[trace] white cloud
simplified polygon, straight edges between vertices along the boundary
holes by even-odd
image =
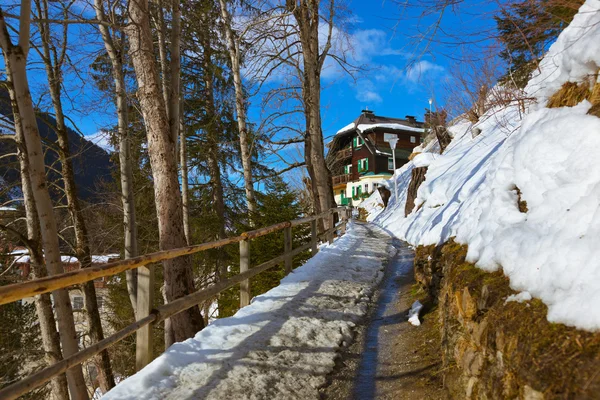
[[[412,83],[416,83],[426,76],[437,75],[444,71],[443,67],[426,60],[422,60],[411,65],[407,68],[405,76],[407,81]]]
[[[370,104],[374,104],[381,103],[383,100],[381,96],[377,93],[376,88],[372,81],[368,80],[361,80],[356,86],[356,99],[361,102],[365,103],[365,106],[369,106]]]

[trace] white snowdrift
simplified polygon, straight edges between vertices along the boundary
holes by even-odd
[[[188,341],[175,344],[140,372],[122,382],[105,395],[104,399],[187,399],[191,398],[212,399],[290,399],[295,398],[320,399],[319,388],[326,383],[326,376],[334,367],[337,350],[352,339],[352,327],[366,313],[368,299],[382,276],[383,260],[387,259],[391,244],[390,236],[378,228],[352,224],[347,234],[330,246],[324,246],[318,254],[281,281],[281,285],[254,299],[251,305],[242,309],[232,317],[217,320]]]
[[[600,63],[600,0],[588,0],[570,26],[565,30],[542,63],[542,73],[532,80],[527,90],[540,95],[539,102],[522,115],[517,105],[491,109],[477,125],[482,133],[473,139],[470,131],[475,127],[465,121],[451,127],[454,138],[444,154],[430,163],[425,181],[418,191],[415,208],[408,217],[404,218],[406,188],[414,162],[404,166],[393,176],[403,188],[401,197],[376,218],[375,222],[414,245],[440,244],[454,236],[458,242],[469,245],[468,260],[483,269],[491,271],[501,268],[510,279],[511,287],[518,291],[526,291],[549,306],[548,320],[589,330],[600,329],[600,192],[600,169],[597,165],[600,155],[600,119],[586,114],[590,107],[587,100],[572,108],[544,109],[546,99],[567,80],[576,80],[598,71]],[[521,199],[527,202],[528,213],[519,212],[517,188],[521,191]]]

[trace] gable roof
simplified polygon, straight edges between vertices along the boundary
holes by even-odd
[[[351,133],[365,133],[376,130],[397,131],[424,132],[423,123],[416,121],[416,118],[410,116],[406,116],[406,119],[394,118],[375,115],[373,111],[367,110],[363,110],[359,117],[357,118],[351,123],[339,130],[336,134],[336,136],[344,136]]]

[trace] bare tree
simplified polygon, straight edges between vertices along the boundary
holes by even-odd
[[[99,27],[107,54],[111,63],[116,99],[118,127],[119,165],[120,169],[121,199],[123,210],[124,240],[125,259],[136,257],[138,253],[138,244],[134,196],[130,138],[128,115],[128,107],[127,90],[125,82],[124,57],[125,51],[124,45],[125,39],[120,30],[111,32],[108,26],[102,22],[107,21],[103,0],[94,0],[94,6],[97,18],[100,22]],[[137,270],[126,271],[127,288],[135,316],[137,312]],[[113,24],[117,22],[112,20]]]
[[[88,268],[92,266],[92,260],[86,223],[83,214],[81,205],[78,197],[67,129],[61,96],[63,76],[63,67],[65,62],[67,49],[68,25],[64,23],[62,27],[60,47],[51,40],[51,32],[50,23],[40,21],[49,20],[51,16],[48,1],[44,0],[35,0],[39,20],[38,25],[41,38],[41,48],[40,55],[44,64],[48,80],[51,99],[55,114],[56,126],[55,131],[57,135],[59,160],[61,164],[62,179],[67,202],[67,207],[72,220],[75,234],[75,253],[82,268]],[[92,343],[97,343],[104,339],[104,335],[98,308],[96,292],[93,280],[83,284],[87,320],[89,332]],[[106,392],[115,386],[108,351],[104,350],[95,357],[94,362],[97,368],[100,387],[102,391]],[[65,4],[60,12],[66,17],[71,4]]]
[[[163,250],[186,246],[186,241],[183,224],[182,203],[178,178],[177,160],[174,156],[176,144],[172,137],[165,104],[162,95],[155,63],[152,38],[148,16],[148,0],[130,0],[128,9],[130,21],[125,30],[130,45],[129,50],[136,76],[138,87],[137,94],[147,131],[148,147],[153,175],[156,206],[159,225],[160,246]],[[189,257],[181,257],[164,262],[164,271],[166,298],[171,301],[194,291],[194,281]],[[203,320],[197,307],[193,307],[171,318],[174,340],[180,341],[191,337],[203,327]]]
[[[334,200],[331,174],[325,162],[321,115],[321,74],[325,60],[331,48],[335,13],[335,0],[329,0],[328,16],[320,15],[320,0],[286,0],[286,9],[293,14],[297,24],[302,51],[302,69],[303,73],[302,88],[302,95],[306,122],[305,145],[305,159],[307,168],[311,181],[315,211],[320,213],[332,207]],[[327,40],[322,48],[319,41],[320,25],[323,18],[327,23]]]
[[[230,59],[235,92],[236,104],[237,121],[240,139],[241,157],[244,179],[244,185],[247,205],[249,213],[249,220],[252,225],[253,216],[257,211],[257,205],[254,190],[254,182],[252,168],[252,155],[249,143],[249,133],[247,127],[246,105],[244,91],[241,74],[241,47],[240,43],[243,36],[236,36],[232,26],[232,19],[228,9],[226,0],[219,0],[223,22],[223,27]]]
[[[9,93],[14,117],[15,137],[19,161],[22,192],[26,215],[27,238],[23,240],[28,249],[34,277],[39,278],[47,276],[44,266],[44,262],[39,221],[36,209],[31,182],[29,175],[29,164],[22,126],[14,89],[9,89]],[[60,339],[56,327],[56,322],[52,308],[50,294],[42,294],[35,297],[35,305],[39,323],[46,364],[51,365],[63,360],[60,344]],[[68,400],[69,394],[66,376],[62,374],[52,379],[51,384],[52,395],[55,400]],[[9,81],[9,86],[13,83]]]
[[[60,253],[57,226],[46,180],[42,146],[37,124],[29,87],[26,69],[29,49],[29,40],[31,17],[31,3],[27,0],[21,1],[18,42],[16,45],[12,43],[4,17],[4,13],[0,11],[0,46],[4,54],[6,70],[12,84],[13,95],[16,100],[27,151],[29,162],[29,172],[35,204],[39,219],[46,266],[50,275],[57,274],[63,272]],[[63,349],[63,354],[67,357],[78,352],[78,346],[71,305],[67,291],[63,289],[52,292],[56,309],[60,336]],[[88,396],[82,371],[80,364],[67,371],[67,376],[71,397],[75,399],[87,399]]]

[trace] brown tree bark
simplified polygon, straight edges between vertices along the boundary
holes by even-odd
[[[222,127],[220,126],[215,103],[214,82],[212,59],[213,53],[211,45],[210,34],[208,30],[209,22],[205,21],[205,29],[200,38],[203,51],[202,62],[202,68],[204,73],[205,91],[205,99],[206,117],[208,121],[206,128],[207,147],[209,150],[207,153],[209,174],[212,191],[213,208],[217,223],[217,238],[222,239],[226,238],[225,222],[225,206],[222,181],[219,160],[219,132]],[[227,268],[223,251],[219,251],[219,255],[217,258],[217,269],[220,279],[226,279]]]
[[[29,173],[29,164],[18,107],[13,90],[9,90],[15,125],[15,139],[20,167],[21,186],[26,215],[28,247],[34,278],[41,278],[47,276],[44,266],[40,229]],[[35,297],[35,305],[39,323],[46,364],[53,365],[63,359],[60,344],[60,339],[56,327],[56,322],[52,308],[50,294],[43,294]],[[54,400],[69,400],[69,394],[66,376],[63,374],[51,379],[51,395]],[[11,85],[11,76],[7,76]]]
[[[138,90],[137,94],[147,130],[149,156],[154,180],[155,197],[159,227],[159,240],[161,250],[183,247],[186,243],[183,225],[182,204],[178,176],[177,164],[174,154],[175,144],[171,135],[166,109],[162,95],[154,58],[152,38],[148,16],[148,0],[131,0],[128,5],[130,21],[125,31],[130,43],[129,51],[136,75]],[[189,256],[163,262],[164,270],[165,290],[167,301],[172,301],[194,291],[193,275]],[[197,307],[193,307],[171,318],[175,341],[181,341],[191,337],[203,327],[203,320]]]
[[[87,229],[77,192],[67,129],[62,104],[61,94],[62,68],[66,51],[68,32],[68,27],[64,24],[62,48],[58,49],[51,43],[49,22],[38,22],[42,47],[42,58],[47,74],[51,99],[55,113],[56,126],[55,131],[57,135],[59,161],[60,159],[62,177],[67,203],[67,207],[72,220],[75,234],[75,253],[82,268],[88,268],[92,266],[92,260]],[[97,303],[97,297],[94,282],[90,281],[82,285],[85,300],[86,316],[91,343],[95,344],[104,339],[104,335]],[[108,350],[104,350],[94,357],[94,363],[97,369],[100,388],[103,394],[115,386]],[[49,20],[48,4],[47,0],[35,0],[40,19]]]
[[[29,49],[29,42],[31,3],[27,0],[21,2],[18,44],[14,45],[11,40],[4,19],[4,15],[0,12],[0,46],[3,50],[7,75],[10,75],[20,118],[29,162],[29,172],[36,209],[39,219],[46,266],[49,274],[54,275],[63,272],[56,224],[53,207],[49,194],[46,180],[42,146],[28,83],[26,68],[26,62]],[[60,337],[64,356],[67,357],[79,351],[70,300],[66,290],[58,290],[52,293],[57,314]],[[77,365],[66,372],[70,393],[72,399],[89,399],[82,371],[81,365]]]
[[[107,26],[101,23],[99,27],[105,47],[111,63],[116,99],[118,126],[119,148],[119,159],[121,190],[121,198],[123,209],[124,241],[124,253],[125,259],[136,257],[138,253],[138,245],[136,219],[133,186],[133,177],[130,151],[130,138],[128,116],[128,106],[123,57],[124,53],[123,43],[125,38],[120,38],[120,44],[118,48]],[[135,315],[137,315],[137,269],[126,271],[127,287],[130,300]],[[104,11],[103,0],[93,0],[97,18],[101,22],[106,22],[106,16]]]
[[[241,157],[244,179],[244,185],[249,216],[250,225],[253,226],[252,222],[257,210],[257,205],[255,196],[253,175],[252,172],[252,156],[251,147],[249,141],[249,134],[247,128],[246,105],[241,75],[241,58],[239,41],[236,40],[232,25],[231,15],[229,13],[226,0],[219,0],[228,50],[231,61],[231,65],[236,99],[236,105],[237,121],[240,139]]]
[[[415,200],[417,196],[418,189],[423,182],[425,181],[425,177],[428,169],[427,167],[419,167],[412,170],[411,180],[409,186],[407,190],[407,198],[405,206],[405,216],[408,216],[413,210],[415,204]]]
[[[331,46],[334,12],[334,0],[330,0],[329,32],[327,41],[322,52],[319,45],[319,37],[321,16],[319,12],[320,0],[286,0],[286,7],[293,15],[298,26],[299,37],[302,47],[303,66],[302,95],[304,108],[306,129],[305,140],[305,160],[311,182],[315,212],[320,213],[332,207],[334,203],[333,189],[330,172],[325,161],[320,106],[321,87],[320,78],[323,65]]]

